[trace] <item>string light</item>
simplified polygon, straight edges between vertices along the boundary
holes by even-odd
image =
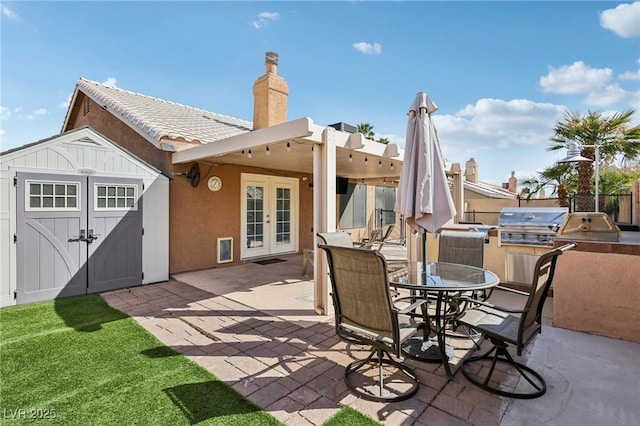
[[[291,146],[289,142],[287,142],[287,152],[291,152]]]
[[[270,150],[268,146],[266,148],[266,155],[269,156],[270,156]]]
[[[250,149],[248,152],[248,158],[252,158],[252,153]]]

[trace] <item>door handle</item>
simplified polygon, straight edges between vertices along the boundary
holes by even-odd
[[[81,230],[80,231],[80,235],[78,236],[74,236],[74,237],[69,239],[68,242],[83,242],[87,241],[86,237],[85,236],[85,230],[83,229]]]
[[[99,238],[97,237],[101,234],[95,234],[93,233],[93,229],[89,229],[88,232],[88,234],[86,238],[87,243],[90,244],[95,240]]]

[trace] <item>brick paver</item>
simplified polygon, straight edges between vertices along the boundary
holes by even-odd
[[[355,359],[361,359],[368,355],[366,348],[344,342],[336,338],[333,323],[316,323],[306,328],[258,311],[222,296],[217,296],[176,281],[106,293],[104,297],[110,305],[134,317],[147,330],[168,346],[187,356],[228,384],[245,397],[287,425],[320,425],[346,405],[366,414],[387,425],[463,425],[474,424],[491,425],[498,424],[508,405],[508,400],[488,394],[469,385],[458,373],[452,382],[447,380],[440,365],[407,360],[408,364],[415,369],[421,383],[418,393],[408,400],[395,403],[383,403],[363,400],[351,393],[344,383],[344,367]],[[456,349],[456,356],[464,355],[464,349]],[[463,348],[468,342],[456,347]]]

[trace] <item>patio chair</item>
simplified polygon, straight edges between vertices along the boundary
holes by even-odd
[[[364,238],[360,241],[354,242],[352,246],[371,249],[373,245],[380,242],[383,238],[382,229],[378,228],[379,229],[373,229],[368,237]]]
[[[425,322],[417,322],[406,314],[422,306],[426,301],[421,299],[415,300],[402,309],[395,306],[390,290],[387,267],[384,257],[378,252],[366,249],[325,245],[318,245],[327,254],[335,315],[335,331],[341,339],[370,347],[372,352],[364,359],[355,361],[346,366],[344,375],[346,384],[352,391],[362,398],[375,401],[398,401],[410,398],[417,392],[419,385],[418,379],[413,369],[395,359],[402,357],[402,344],[425,326]],[[385,383],[385,374],[389,376]]]
[[[438,257],[438,261],[443,262],[461,264],[472,266],[480,268],[484,268],[484,254],[485,236],[483,232],[464,231],[444,230],[439,234]],[[477,292],[454,293],[447,294],[448,311],[446,315],[448,321],[454,321],[467,307],[469,302],[466,301],[473,299],[486,300],[490,294],[485,290],[475,291]],[[463,326],[464,334],[449,332],[452,336],[465,337],[470,336],[475,333]]]
[[[336,231],[338,232],[317,233],[317,236],[320,237],[325,245],[339,246],[346,247],[353,247],[353,243],[351,237],[348,233],[344,232]]]
[[[439,236],[438,262],[443,262],[463,264],[483,268],[484,266],[484,248],[485,240],[484,233],[475,232],[443,230]]]
[[[463,361],[461,368],[463,375],[473,384],[489,392],[503,396],[524,399],[536,398],[546,393],[546,382],[540,374],[531,368],[514,360],[508,349],[509,344],[514,345],[519,357],[523,350],[536,334],[541,332],[542,322],[542,310],[551,286],[558,257],[566,251],[575,247],[576,243],[570,243],[541,255],[535,264],[532,283],[528,294],[505,288],[502,289],[527,296],[524,306],[521,310],[508,309],[477,300],[473,301],[475,307],[465,310],[456,320],[458,324],[463,324],[481,333],[483,337],[491,342],[492,346],[490,350],[483,354],[470,357]],[[506,389],[506,385],[502,383],[509,366],[519,375],[518,386],[512,391]],[[495,368],[498,362],[506,368]],[[486,367],[486,360],[491,360],[490,365]]]

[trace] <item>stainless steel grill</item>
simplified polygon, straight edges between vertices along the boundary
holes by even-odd
[[[558,230],[562,224],[568,212],[568,208],[556,207],[506,207],[501,210],[498,223],[498,231],[499,245],[511,245],[532,246],[553,247],[555,237]]]

